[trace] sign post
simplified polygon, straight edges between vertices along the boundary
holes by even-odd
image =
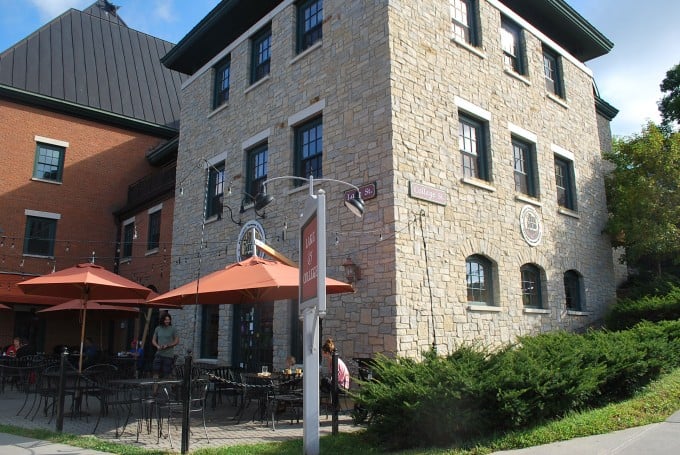
[[[326,313],[326,242],[325,193],[320,189],[317,195],[313,195],[313,180],[310,179],[310,196],[305,205],[300,226],[300,282],[299,289],[300,315],[303,320],[303,364],[304,368],[303,385],[303,446],[305,455],[319,455],[319,449],[319,317]]]

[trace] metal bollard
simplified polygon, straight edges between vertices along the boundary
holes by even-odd
[[[190,423],[189,414],[191,394],[192,374],[192,351],[188,350],[185,358],[183,379],[182,386],[182,401],[183,405],[182,422],[181,449],[181,453],[185,454],[189,452],[189,445]]]
[[[332,369],[331,376],[332,380],[331,387],[332,420],[332,435],[338,435],[338,410],[339,406],[338,389],[338,355],[337,350],[333,350],[332,355]]]
[[[68,359],[69,354],[67,348],[64,348],[60,360],[60,370],[58,385],[57,417],[56,420],[56,432],[63,432],[64,409],[65,395],[64,397],[65,381],[65,366]]]

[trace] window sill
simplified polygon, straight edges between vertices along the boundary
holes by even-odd
[[[308,48],[298,54],[293,58],[291,60],[289,63],[291,65],[295,64],[297,62],[302,59],[306,56],[322,46],[323,42],[324,41],[320,40]]]
[[[552,310],[540,308],[524,308],[523,311],[526,314],[550,314]]]
[[[504,73],[524,83],[525,85],[530,86],[532,85],[530,81],[527,78],[520,74],[506,68],[505,67],[504,72]]]
[[[558,213],[567,216],[577,219],[580,219],[580,215],[576,211],[572,210],[562,207],[558,207]]]
[[[574,316],[589,316],[593,313],[590,312],[574,310],[567,310],[567,315]]]
[[[460,47],[461,47],[472,53],[482,59],[486,59],[486,54],[484,53],[476,47],[466,42],[460,40],[454,37],[455,38],[451,38],[452,43],[453,42]]]
[[[213,223],[218,221],[222,218],[221,217],[217,215],[213,215],[205,219],[204,223],[205,225]]]
[[[224,103],[216,108],[208,114],[207,118],[209,119],[218,113],[224,110],[229,107],[229,103],[228,101]]]
[[[538,207],[542,207],[542,203],[538,200],[535,198],[529,196],[517,194],[516,196],[515,194],[515,200],[521,202],[529,204]]]
[[[22,257],[31,258],[35,258],[46,259],[44,258],[50,259],[54,259],[54,256],[52,255],[44,255],[36,254],[24,253],[23,252]]]
[[[51,184],[60,185],[63,183],[59,181],[50,180],[33,177],[30,179],[33,181],[46,183]]]
[[[132,262],[132,257],[123,257],[125,258],[121,258],[119,262],[120,265],[127,264],[128,264]]]
[[[490,185],[486,182],[482,180],[466,177],[462,179],[461,180],[462,183],[480,188],[490,192],[494,192],[497,190],[492,186]]]
[[[159,248],[153,248],[155,249],[148,250],[145,254],[145,256],[149,256],[157,254],[159,252]]]
[[[546,92],[546,97],[567,110],[569,108],[569,106],[564,99],[556,95],[549,92]]]
[[[466,308],[468,311],[477,312],[485,312],[498,313],[502,311],[502,307],[496,306],[486,305],[482,303],[483,304],[468,304]]]
[[[249,87],[244,90],[244,94],[246,94],[253,90],[262,85],[266,82],[270,80],[270,75],[267,75],[262,78],[249,86]]]

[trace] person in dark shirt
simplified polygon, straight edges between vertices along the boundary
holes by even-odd
[[[25,338],[21,338],[20,341],[20,345],[16,352],[16,357],[19,358],[30,356],[35,354],[35,351],[32,346],[30,346],[28,342]]]

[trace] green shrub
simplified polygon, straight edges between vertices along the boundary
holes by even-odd
[[[620,300],[611,306],[605,317],[605,324],[608,329],[613,330],[622,330],[631,328],[643,320],[654,322],[669,320],[676,320],[680,319],[680,287],[670,286],[669,290],[661,295],[651,295],[635,299],[629,298]]]

